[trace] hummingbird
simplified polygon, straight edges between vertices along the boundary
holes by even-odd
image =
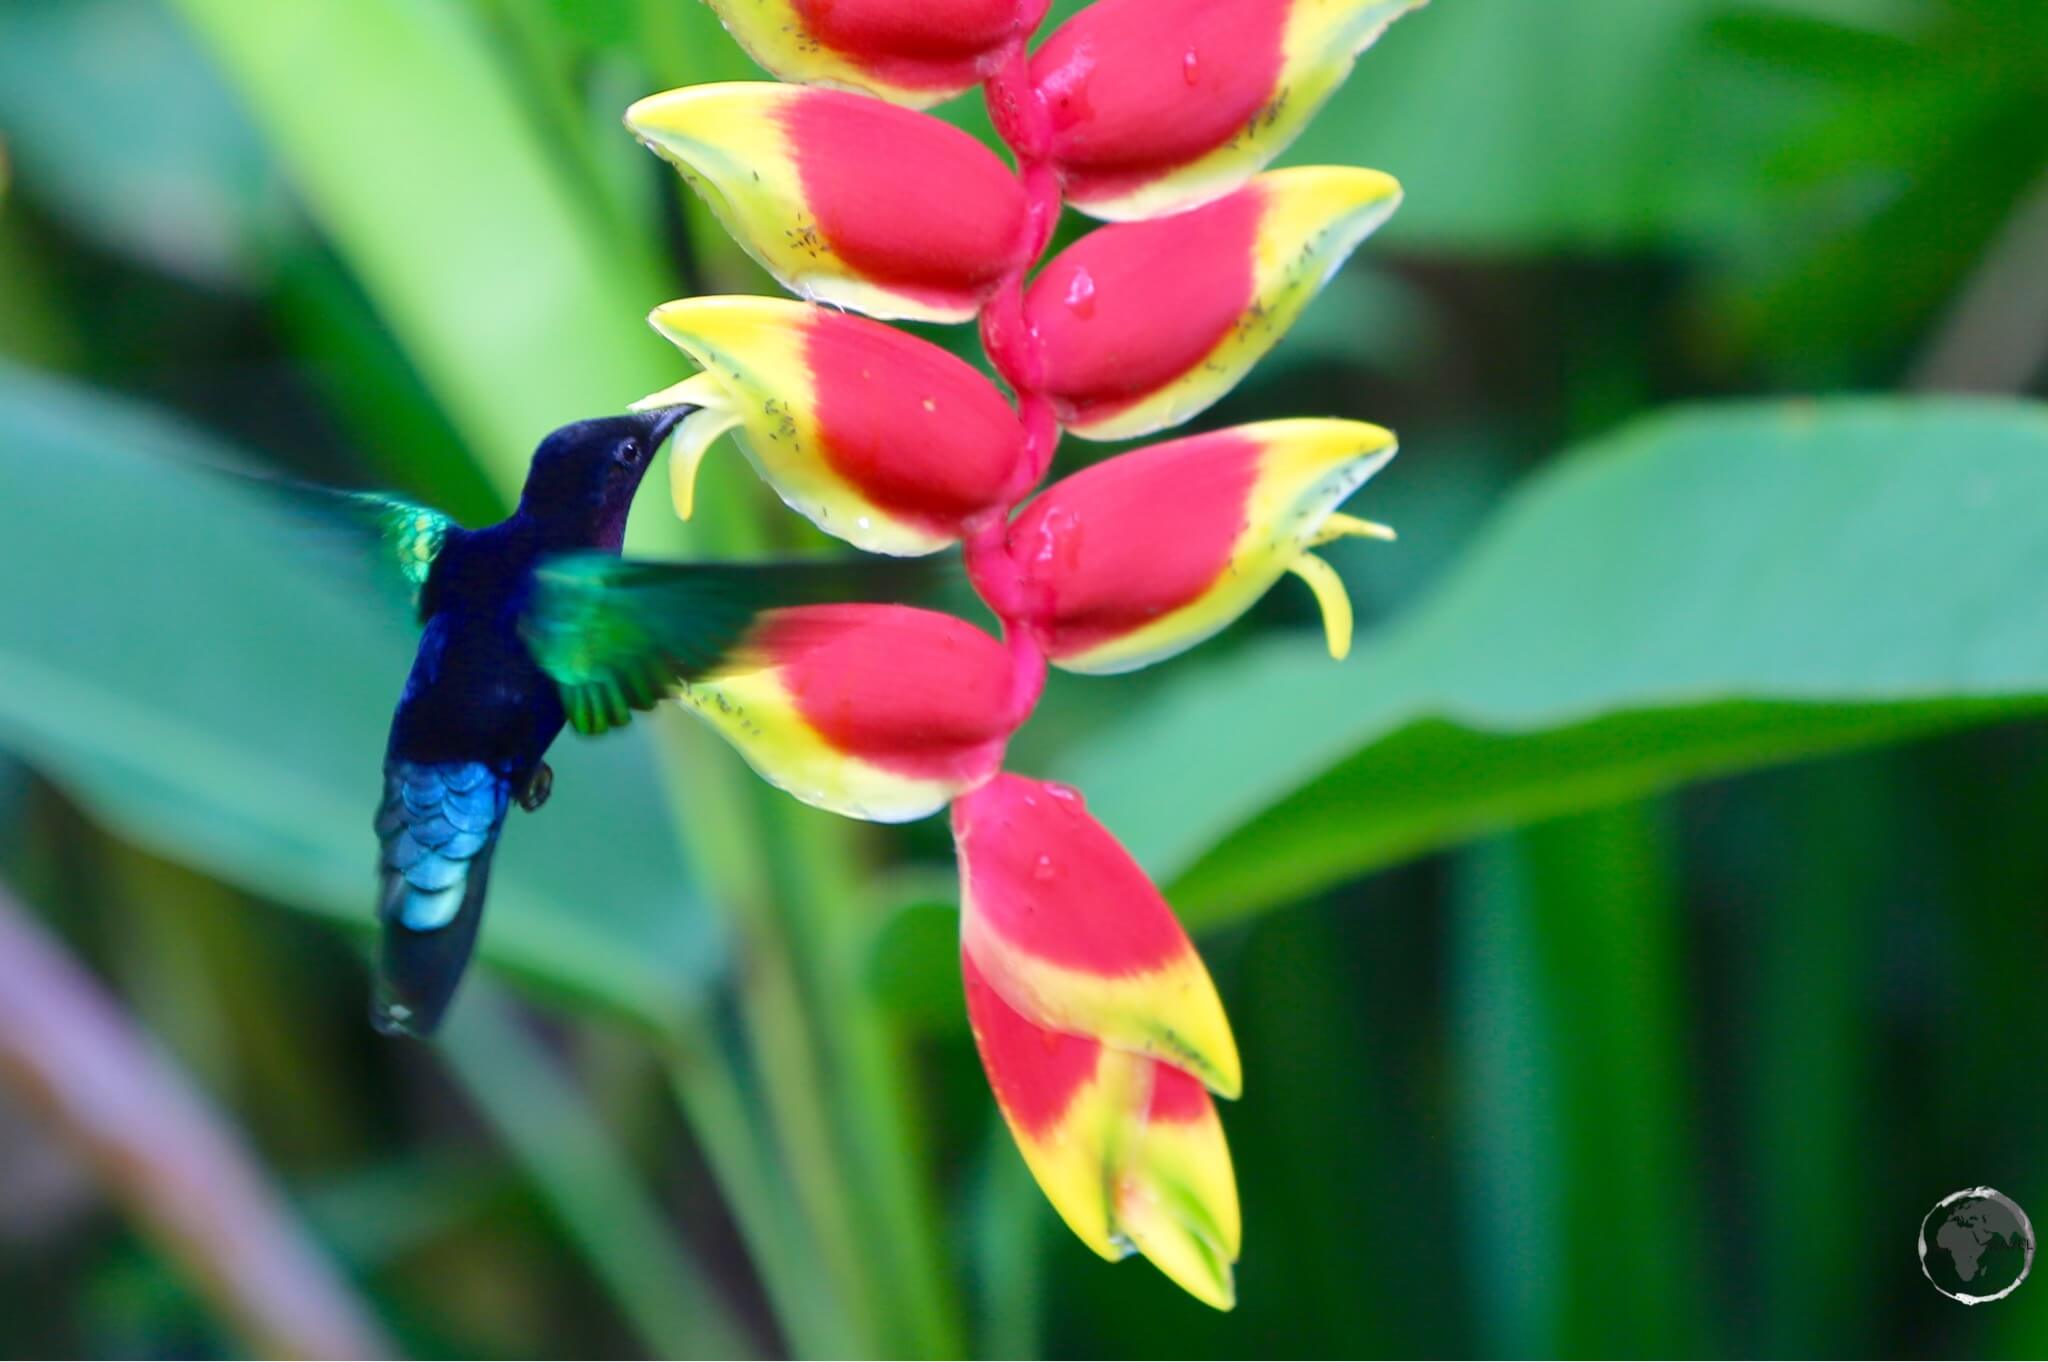
[[[381,569],[411,588],[421,638],[392,721],[383,764],[383,794],[373,822],[379,842],[377,915],[381,926],[370,1021],[385,1035],[427,1036],[438,1027],[475,948],[494,853],[511,803],[536,812],[548,799],[554,778],[545,756],[566,725],[587,736],[610,731],[724,660],[762,610],[829,600],[910,595],[926,575],[909,562],[672,563],[623,558],[622,545],[632,501],[658,448],[697,406],[682,404],[567,424],[539,442],[515,511],[497,524],[467,530],[438,510],[390,494],[295,487],[302,509],[324,511],[323,522],[347,525]]]

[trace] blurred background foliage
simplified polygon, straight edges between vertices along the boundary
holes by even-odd
[[[1408,203],[1209,425],[1299,413],[1363,416],[1399,429],[1406,451],[1359,503],[1403,540],[1335,551],[1368,629],[1348,665],[1319,658],[1309,603],[1284,587],[1231,634],[1168,666],[1113,681],[1057,678],[1012,764],[1077,781],[1198,928],[1245,1046],[1248,1094],[1225,1113],[1247,1207],[1239,1311],[1215,1317],[1142,1267],[1102,1265],[1061,1232],[996,1122],[962,1018],[944,827],[858,828],[792,806],[681,719],[561,752],[555,802],[507,841],[480,973],[436,1047],[384,1043],[363,1022],[371,804],[407,636],[188,467],[195,459],[410,490],[478,519],[502,506],[538,433],[681,376],[640,316],[665,297],[767,286],[616,117],[640,93],[753,72],[695,0],[0,0],[0,921],[28,942],[1,960],[0,1352],[167,1356],[334,1350],[381,1335],[412,1355],[2040,1354],[2048,1349],[2048,1287],[1967,1312],[1920,1281],[1912,1240],[1936,1198],[1984,1182],[2048,1213],[2048,1042],[2038,976],[2048,953],[2048,609],[2048,154],[2048,11],[2036,0],[1444,0],[1395,26],[1288,157],[1388,169]],[[644,514],[641,547],[738,554],[805,540],[733,458],[708,465],[693,527]],[[298,1270],[235,1276],[237,1250],[296,1243]],[[179,1179],[237,1169],[195,1215]]]

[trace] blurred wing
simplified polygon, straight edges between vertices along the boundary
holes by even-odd
[[[420,591],[450,534],[462,532],[451,517],[433,508],[385,493],[341,490],[303,483],[235,474],[237,478],[261,492],[273,504],[290,513],[300,526],[314,530],[332,548],[339,548],[365,567],[372,586],[385,586],[417,614]]]
[[[862,560],[732,564],[644,562],[595,553],[550,558],[535,572],[536,587],[519,627],[538,665],[556,682],[571,724],[582,734],[597,734],[628,723],[632,710],[649,710],[679,683],[704,675],[728,655],[760,612],[781,607],[846,600],[898,601],[927,589],[935,575],[929,560]]]

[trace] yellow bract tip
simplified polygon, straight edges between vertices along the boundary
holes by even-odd
[[[628,128],[645,139],[706,137],[715,143],[727,139],[738,119],[769,114],[778,106],[799,97],[802,92],[772,81],[734,81],[688,86],[644,97],[627,108],[623,120]]]
[[[740,421],[725,390],[716,377],[707,370],[632,403],[630,410],[639,411],[690,404],[700,408],[678,424],[671,439],[670,490],[674,509],[679,519],[691,519],[694,503],[694,482],[701,460],[711,444]]]
[[[1143,1192],[1126,1192],[1118,1207],[1118,1225],[1124,1234],[1168,1279],[1202,1303],[1225,1313],[1235,1308],[1236,1298],[1232,1263],[1217,1244],[1182,1215]]]
[[[1344,538],[1367,538],[1385,542],[1394,542],[1399,537],[1391,526],[1342,513],[1332,513],[1315,536],[1309,542],[1310,547],[1320,546]]]
[[[1330,656],[1341,662],[1349,655],[1353,632],[1353,614],[1346,590],[1340,577],[1325,561],[1310,553],[1302,553],[1289,564],[1289,569],[1310,586],[1322,614]]]

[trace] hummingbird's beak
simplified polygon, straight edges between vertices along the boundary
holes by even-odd
[[[643,410],[633,414],[643,423],[646,434],[646,448],[650,457],[656,452],[679,425],[688,417],[702,409],[697,404],[684,403]]]

